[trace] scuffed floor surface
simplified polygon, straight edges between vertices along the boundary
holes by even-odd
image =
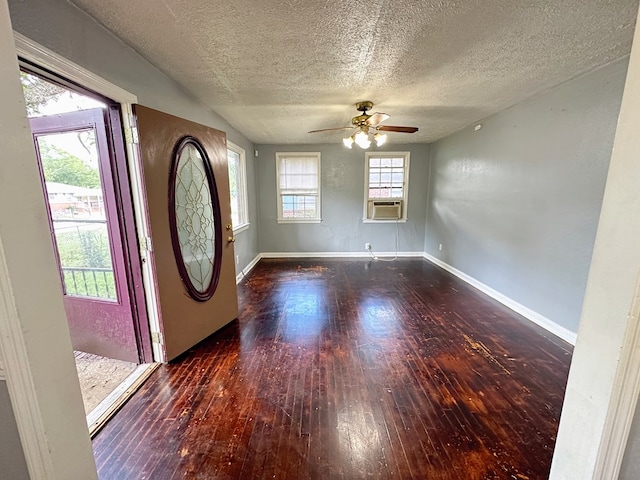
[[[488,479],[542,480],[548,477],[571,355],[571,347],[423,259],[404,259],[387,263],[364,260],[263,260],[239,287],[240,317],[171,364],[161,366],[93,441],[100,479],[375,479],[483,480]]]

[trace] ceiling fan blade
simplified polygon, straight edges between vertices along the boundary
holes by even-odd
[[[370,125],[377,125],[389,118],[389,115],[388,115],[384,113],[377,112],[373,114],[365,121],[365,124]]]
[[[378,125],[377,130],[382,131],[394,132],[407,133],[414,133],[418,131],[418,127],[393,126],[379,126]]]
[[[314,130],[307,132],[310,133],[314,133],[330,131],[345,130],[355,128],[352,126],[348,126],[350,127],[341,127],[325,129]]]

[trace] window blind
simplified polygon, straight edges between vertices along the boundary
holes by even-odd
[[[317,194],[319,181],[318,176],[318,161],[317,157],[308,157],[301,156],[297,157],[281,157],[279,160],[279,182],[281,195],[294,195],[296,194],[309,195]]]

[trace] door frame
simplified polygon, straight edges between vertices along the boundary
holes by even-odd
[[[137,245],[126,165],[124,161],[124,146],[121,141],[120,122],[113,123],[109,115],[111,109],[116,119],[119,117],[119,106],[115,103],[104,106],[52,115],[30,117],[31,129],[39,165],[43,190],[47,199],[49,224],[52,234],[52,240],[64,293],[64,301],[72,342],[75,348],[89,353],[136,363],[148,363],[152,360],[151,344],[141,279],[141,268]],[[100,189],[103,193],[104,225],[108,238],[110,255],[109,259],[114,279],[115,297],[107,299],[99,296],[69,294],[60,252],[59,238],[56,232],[56,222],[50,201],[47,180],[43,162],[44,156],[38,139],[79,131],[91,131],[94,135],[97,158],[97,169],[100,179]],[[77,94],[84,94],[78,89]]]
[[[137,96],[62,57],[15,31],[13,33],[18,57],[40,68],[77,84],[80,88],[94,92],[121,105],[119,110],[112,106],[108,106],[107,115],[111,124],[111,131],[116,148],[112,148],[114,172],[118,182],[123,182],[123,186],[129,184],[131,196],[120,195],[124,202],[131,202],[135,226],[138,233],[138,242],[136,246],[135,236],[126,231],[124,246],[130,256],[139,252],[142,282],[135,297],[138,305],[132,304],[132,308],[140,309],[146,307],[146,316],[151,336],[150,346],[153,362],[166,362],[162,341],[155,276],[151,259],[152,246],[147,216],[144,186],[137,143],[137,131],[132,105],[137,103]],[[134,289],[136,283],[131,278]],[[127,154],[122,158],[124,150]],[[136,323],[136,331],[140,327]]]

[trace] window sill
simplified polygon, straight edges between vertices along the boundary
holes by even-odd
[[[248,230],[250,226],[250,223],[245,223],[233,228],[233,234],[235,235],[241,232]]]
[[[305,223],[310,224],[317,223],[321,223],[322,219],[277,219],[277,223],[281,224],[280,223],[284,224],[291,223],[295,224],[298,223]]]
[[[384,223],[389,224],[402,223],[406,223],[408,219],[404,218],[401,219],[379,220],[365,218],[361,221],[364,223]]]

